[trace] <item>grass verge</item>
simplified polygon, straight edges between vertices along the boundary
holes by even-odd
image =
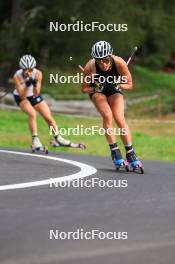
[[[128,120],[131,130],[132,128],[134,145],[137,155],[144,160],[158,160],[175,161],[175,152],[174,148],[175,142],[174,132],[175,128],[175,124],[170,124],[158,122],[151,120],[136,121]],[[31,139],[28,128],[27,117],[24,113],[2,110],[0,110],[0,146],[3,147],[19,148],[24,149],[29,149],[31,144]],[[97,135],[91,136],[82,135],[80,136],[70,135],[69,138],[74,142],[84,142],[87,146],[87,150],[74,149],[61,147],[57,149],[50,147],[50,150],[55,151],[62,151],[72,153],[77,153],[94,155],[105,156],[109,156],[109,150],[104,136]],[[85,128],[95,126],[101,127],[101,118],[96,118],[92,119],[88,118],[64,115],[54,115],[57,122],[58,126],[66,128],[71,127],[75,128],[78,124]],[[48,145],[50,137],[48,127],[41,117],[38,115],[38,127],[40,138],[44,144]],[[118,136],[118,141],[123,153],[125,152]]]

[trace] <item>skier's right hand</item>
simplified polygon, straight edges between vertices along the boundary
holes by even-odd
[[[99,93],[103,92],[103,91],[105,88],[105,84],[104,83],[100,83],[96,81],[95,83],[94,92],[98,92]]]
[[[30,77],[25,81],[26,87],[30,87],[28,86],[33,85],[35,87],[37,83],[36,79],[34,79],[31,77]]]

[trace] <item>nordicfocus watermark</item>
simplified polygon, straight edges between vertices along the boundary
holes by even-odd
[[[50,73],[49,76],[49,83],[52,84],[63,84],[67,83],[68,84],[72,83],[77,84],[81,84],[85,82],[89,84],[97,82],[101,84],[107,83],[110,84],[120,83],[125,84],[128,82],[127,77],[128,76],[120,76],[118,77],[114,75],[115,76],[110,76],[110,75],[106,77],[104,76],[100,76],[97,74],[93,74],[89,76],[84,76],[84,74],[82,73],[78,73],[74,75],[59,75],[59,73],[54,73],[56,74]]]
[[[109,23],[107,24],[101,23],[97,21],[93,21],[89,23],[84,23],[84,21],[80,20],[82,21],[77,21],[73,23],[69,23],[67,24],[56,21],[57,22],[50,21],[49,24],[49,31],[51,32],[55,31],[56,32],[60,31],[63,32],[68,31],[68,32],[72,31],[77,32],[84,32],[82,31],[91,32],[98,31],[102,32],[106,31],[113,32],[124,32],[128,31],[128,25],[126,24],[117,24]]]
[[[53,178],[50,178],[50,188],[72,188],[70,187],[77,188],[97,188],[95,187],[102,188],[119,188],[123,189],[128,187],[128,181],[123,179],[124,180],[118,179],[110,179],[106,180],[95,177],[96,178],[86,179],[82,178],[78,179],[63,181],[60,182]]]
[[[57,229],[51,229],[49,232],[49,239],[52,240],[127,240],[128,238],[128,232],[123,232],[119,231],[118,233],[117,231],[111,232],[113,231],[105,232],[101,230],[97,229],[86,231],[82,228],[80,228],[73,231],[67,231],[69,232],[59,230]]]
[[[113,135],[120,136],[127,135],[127,128],[108,128],[106,129],[97,125],[96,125],[89,127],[85,127],[82,125],[77,125],[76,127],[72,127],[64,128],[66,127],[58,128],[59,127],[54,128],[53,126],[50,126],[50,130],[49,133],[50,135],[54,135],[69,136],[73,135],[76,136],[83,136],[83,135],[87,136],[91,136],[98,135],[103,136],[107,134],[108,135]]]

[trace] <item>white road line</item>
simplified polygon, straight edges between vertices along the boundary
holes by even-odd
[[[56,183],[66,181],[70,181],[76,179],[87,177],[92,175],[96,173],[97,171],[97,169],[95,167],[82,163],[76,161],[59,158],[55,157],[28,153],[20,152],[5,150],[0,150],[0,153],[6,153],[18,155],[27,156],[38,158],[46,159],[51,160],[62,162],[64,162],[72,165],[77,166],[80,168],[80,171],[77,173],[70,175],[57,178],[52,178],[52,182]],[[0,187],[0,191],[5,190],[11,190],[25,188],[40,186],[45,185],[50,185],[51,181],[50,179],[46,179],[46,180],[35,181],[31,182],[20,183],[7,185],[1,185]]]

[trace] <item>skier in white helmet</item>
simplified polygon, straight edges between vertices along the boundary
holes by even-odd
[[[120,57],[113,55],[113,50],[111,46],[108,42],[104,41],[99,41],[93,45],[91,55],[93,59],[89,60],[84,69],[85,76],[91,76],[91,83],[89,83],[88,78],[84,78],[84,82],[82,86],[82,93],[88,93],[94,104],[97,109],[101,115],[103,119],[103,126],[106,131],[106,138],[108,142],[111,151],[112,159],[117,169],[124,166],[128,171],[128,167],[129,163],[133,169],[139,168],[143,168],[142,164],[137,157],[133,148],[132,141],[131,133],[129,128],[126,122],[124,114],[124,105],[123,90],[132,90],[132,78],[127,65],[125,61]],[[116,141],[113,128],[113,118],[120,129],[122,141],[125,147],[126,153],[126,161],[122,156],[121,152]],[[116,83],[116,82],[120,76],[120,84]]]
[[[35,58],[31,55],[25,55],[20,58],[19,65],[20,69],[16,71],[13,77],[15,84],[14,97],[17,104],[21,109],[24,112],[28,115],[28,121],[30,130],[32,137],[32,146],[38,150],[43,148],[38,135],[36,117],[36,111],[40,113],[49,126],[52,126],[55,133],[54,136],[54,140],[52,141],[52,145],[57,146],[61,145],[64,146],[68,146],[71,144],[70,140],[67,140],[57,133],[57,125],[54,119],[46,102],[42,97],[40,93],[42,82],[42,72],[36,68],[36,62]]]

